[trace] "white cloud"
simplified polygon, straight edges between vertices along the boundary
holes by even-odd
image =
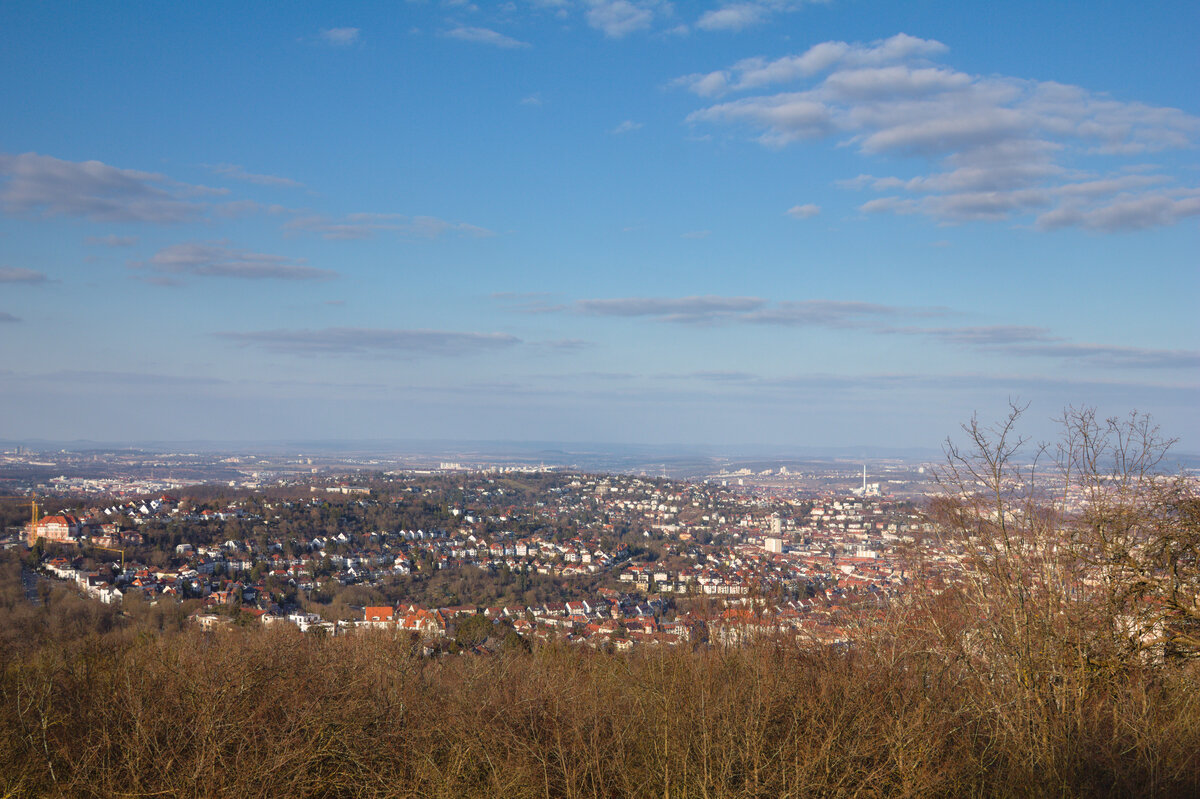
[[[934,95],[940,92],[962,90],[971,83],[968,75],[943,68],[928,67],[916,68],[894,65],[894,66],[848,69],[832,73],[826,80],[824,85],[831,93],[850,99],[865,100],[888,99],[904,96],[915,97]]]
[[[765,21],[768,15],[768,9],[759,3],[736,3],[716,9],[712,9],[705,12],[696,23],[696,27],[710,31],[737,31],[760,24]]]
[[[491,298],[501,303],[505,310],[517,313],[534,315],[561,312],[567,307],[556,300],[556,295],[544,292],[498,292],[492,294]]]
[[[212,209],[214,214],[223,218],[232,219],[249,216],[265,209],[263,206],[256,202],[248,199],[239,200],[215,204]]]
[[[626,317],[650,317],[661,321],[684,322],[711,322],[735,317],[764,306],[767,301],[754,297],[726,297],[709,295],[674,298],[636,297],[607,299],[588,299],[577,301],[574,307],[580,312],[588,315]]]
[[[37,284],[47,282],[47,278],[44,273],[25,268],[11,267],[0,267],[0,284],[9,283],[14,283]]]
[[[715,97],[723,94],[729,89],[730,76],[728,72],[722,71],[716,71],[712,73],[687,75],[674,80],[671,85],[683,86],[701,96],[708,97]]]
[[[810,203],[806,204],[794,206],[786,211],[786,214],[796,219],[807,219],[815,216],[819,214],[821,210],[820,206]]]
[[[713,106],[688,115],[688,122],[743,122],[766,128],[766,133],[759,139],[765,144],[780,146],[806,138],[824,138],[835,131],[832,110],[825,104],[798,94],[785,94],[767,98],[749,98]]]
[[[822,42],[811,47],[802,54],[784,57],[770,61],[758,57],[742,59],[727,70],[704,74],[695,74],[679,79],[681,83],[702,96],[713,96],[730,91],[746,91],[807,78],[837,66],[848,68],[865,67],[879,67],[911,59],[922,59],[945,52],[947,48],[939,42],[917,38],[901,33],[888,39],[866,44],[851,44],[839,41]]]
[[[233,164],[218,164],[208,167],[218,174],[231,178],[263,186],[285,188],[302,188],[303,184],[289,178],[272,175],[252,173],[246,171],[242,166]]]
[[[997,221],[1049,205],[1052,199],[1048,193],[1039,189],[1028,190],[963,192],[931,197],[913,207],[940,220],[966,221],[971,220],[985,220]]]
[[[393,356],[458,356],[492,351],[509,347],[522,343],[518,337],[502,333],[483,333],[416,329],[389,329],[341,327],[320,329],[283,329],[243,332],[220,332],[218,337],[246,346],[253,346],[277,352],[307,355],[338,355],[351,354]]]
[[[651,0],[636,2],[629,0],[588,0],[587,22],[591,27],[601,31],[610,38],[621,38],[632,33],[650,29],[655,15],[655,9],[659,4]]]
[[[508,49],[524,48],[530,46],[527,42],[523,42],[488,28],[459,26],[447,32],[447,36],[464,41],[482,44]]]
[[[1174,224],[1186,218],[1200,215],[1200,192],[1194,192],[1179,198],[1161,190],[1138,194],[1122,193],[1104,202],[1087,207],[1072,203],[1063,205],[1040,215],[1036,221],[1037,228],[1047,230],[1075,226],[1102,232],[1132,231]]]
[[[630,120],[624,120],[609,132],[615,135],[623,134],[635,131],[641,129],[644,124]]]
[[[472,238],[487,238],[495,235],[494,231],[478,226],[463,222],[452,222],[429,216],[417,216],[412,218],[405,232],[410,234],[427,238],[437,238],[448,233],[453,233]]]
[[[114,167],[98,161],[73,162],[31,152],[18,155],[0,154],[0,176],[4,181],[0,190],[0,207],[12,214],[40,213],[45,216],[74,216],[101,222],[142,222],[168,224],[191,221],[203,215],[206,206],[193,200],[194,196],[216,192],[203,187],[177,183],[160,174]]]
[[[949,343],[962,344],[977,346],[1004,346],[1027,345],[1033,342],[1042,343],[1057,341],[1047,328],[1036,326],[1004,325],[945,328],[901,328],[888,331],[892,332],[930,336]]]
[[[119,236],[114,234],[110,234],[105,236],[90,236],[85,238],[84,243],[89,246],[104,246],[113,248],[135,246],[138,242],[138,238],[134,236]]]
[[[320,38],[327,44],[337,47],[348,47],[357,44],[360,39],[360,29],[353,27],[338,27],[334,28],[324,29],[320,31]]]
[[[696,23],[696,27],[707,31],[736,32],[767,23],[776,14],[795,11],[805,4],[805,0],[742,0],[738,2],[726,2],[719,7],[704,12]],[[808,0],[812,2],[821,2],[824,0]]]
[[[566,352],[579,351],[593,348],[597,345],[593,342],[579,339],[557,339],[537,342],[532,342],[530,346],[558,352]]]
[[[1200,352],[1185,350],[1169,350],[1105,345],[1090,343],[1076,343],[1064,341],[1060,343],[1050,343],[1031,346],[1011,346],[1006,351],[1015,354],[1085,361],[1104,368],[1160,369],[1181,369],[1194,370],[1200,367]]]
[[[1200,366],[1200,352],[1185,350],[1165,350],[1072,341],[1055,335],[1046,327],[1015,325],[994,325],[990,326],[929,328],[921,327],[886,327],[877,329],[878,333],[923,336],[954,345],[967,346],[1010,355],[1084,362],[1103,368],[1124,369],[1193,369]]]
[[[803,301],[784,301],[763,307],[745,315],[742,321],[760,324],[771,324],[791,326],[824,326],[838,328],[862,327],[898,318],[922,318],[942,316],[947,311],[937,308],[913,308],[858,301],[807,300]]]
[[[869,133],[859,141],[862,151],[873,154],[890,153],[931,157],[975,149],[1012,140],[1023,135],[1027,129],[1028,119],[1021,111],[1005,108],[977,108],[971,109],[949,108],[937,109],[930,103],[928,110],[938,115],[928,118],[896,121],[886,127]]]
[[[495,235],[491,230],[464,222],[452,222],[429,216],[409,216],[400,214],[380,213],[353,213],[336,220],[322,215],[299,216],[284,224],[284,230],[314,233],[331,240],[367,239],[378,232],[394,232],[400,235],[427,238],[438,238],[449,233],[472,238],[489,237]]]
[[[681,77],[674,82],[705,98],[741,91],[748,95],[700,108],[687,116],[690,123],[723,123],[750,129],[764,145],[780,148],[803,141],[834,137],[869,157],[935,166],[930,172],[907,177],[861,175],[838,185],[889,192],[860,206],[862,211],[922,214],[944,223],[1027,219],[1043,230],[1072,226],[1104,231],[1133,230],[1174,223],[1196,213],[1200,189],[1180,186],[1161,174],[1145,174],[1146,163],[1132,164],[1136,171],[1103,176],[1074,167],[1073,160],[1103,156],[1118,157],[1192,146],[1200,136],[1200,119],[1175,109],[1121,101],[1074,86],[999,76],[972,76],[931,62],[947,50],[942,43],[901,34],[868,44],[823,42],[798,55],[773,60],[745,59],[724,70]],[[800,82],[787,91],[762,93],[766,87]]]
[[[150,271],[168,279],[151,281],[172,286],[178,283],[176,276],[205,276],[250,279],[303,280],[327,280],[337,276],[336,272],[310,267],[302,260],[232,248],[224,241],[211,242],[192,242],[173,245],[163,248],[147,261],[132,264],[135,269]]]
[[[573,307],[577,312],[592,316],[642,317],[664,322],[709,324],[718,322],[794,326],[858,327],[906,318],[924,318],[942,316],[947,311],[936,308],[910,308],[855,301],[817,300],[769,302],[759,297],[731,297],[706,295],[676,298],[642,297],[578,300]]]
[[[918,209],[918,202],[911,199],[895,197],[885,197],[871,200],[861,205],[858,210],[868,213],[892,212],[900,214],[916,213]]]

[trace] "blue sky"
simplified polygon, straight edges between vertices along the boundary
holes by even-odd
[[[547,0],[482,4],[430,2],[205,4],[7,2],[0,34],[0,438],[182,439],[444,438],[719,444],[934,446],[973,414],[996,419],[1011,398],[1029,403],[1034,435],[1053,435],[1048,420],[1069,405],[1097,406],[1102,414],[1148,411],[1185,450],[1200,451],[1200,271],[1199,10],[1194,2],[975,2]]]

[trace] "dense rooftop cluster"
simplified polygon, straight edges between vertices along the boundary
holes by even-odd
[[[758,630],[790,630],[837,642],[847,616],[873,611],[904,591],[911,578],[900,558],[902,546],[926,524],[913,504],[884,497],[737,492],[718,481],[688,482],[632,476],[529,472],[439,475],[360,473],[339,478],[318,477],[271,489],[225,493],[209,488],[178,497],[168,494],[97,503],[45,516],[24,529],[25,544],[37,547],[46,571],[104,602],[191,602],[196,622],[207,627],[238,622],[287,623],[336,635],[363,628],[385,627],[419,634],[433,643],[455,639],[463,618],[481,616],[501,632],[624,647],[640,643],[669,644],[716,636],[728,641]]]

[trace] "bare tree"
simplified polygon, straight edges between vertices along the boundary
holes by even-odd
[[[962,568],[957,585],[968,622],[956,639],[966,657],[991,674],[1002,674],[1027,691],[1053,688],[1069,675],[1081,678],[1160,661],[1167,656],[1200,656],[1197,553],[1199,542],[1196,486],[1184,476],[1162,473],[1171,440],[1164,439],[1148,417],[1135,412],[1124,418],[1099,419],[1092,408],[1068,408],[1059,419],[1061,438],[1054,444],[1032,444],[1018,432],[1025,406],[1011,405],[1006,419],[989,427],[974,419],[963,426],[966,444],[946,443],[947,460],[937,476],[944,495],[933,505],[943,544]]]
[[[1068,490],[1072,548],[1085,570],[1091,590],[1087,596],[1098,616],[1093,619],[1097,645],[1117,661],[1131,656],[1158,659],[1168,656],[1200,657],[1200,603],[1198,499],[1193,482],[1181,475],[1164,473],[1163,466],[1172,440],[1164,439],[1147,415],[1132,413],[1126,418],[1097,419],[1094,409],[1069,409],[1061,419],[1064,434],[1057,450],[1057,464]]]

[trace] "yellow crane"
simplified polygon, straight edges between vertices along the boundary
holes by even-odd
[[[28,534],[26,538],[26,544],[32,547],[37,538],[36,531],[39,518],[39,508],[35,497],[30,501],[31,509],[31,520]]]
[[[121,556],[121,570],[123,574],[125,570],[125,553],[123,549],[119,549],[95,545],[93,544],[90,548],[119,553]]]

